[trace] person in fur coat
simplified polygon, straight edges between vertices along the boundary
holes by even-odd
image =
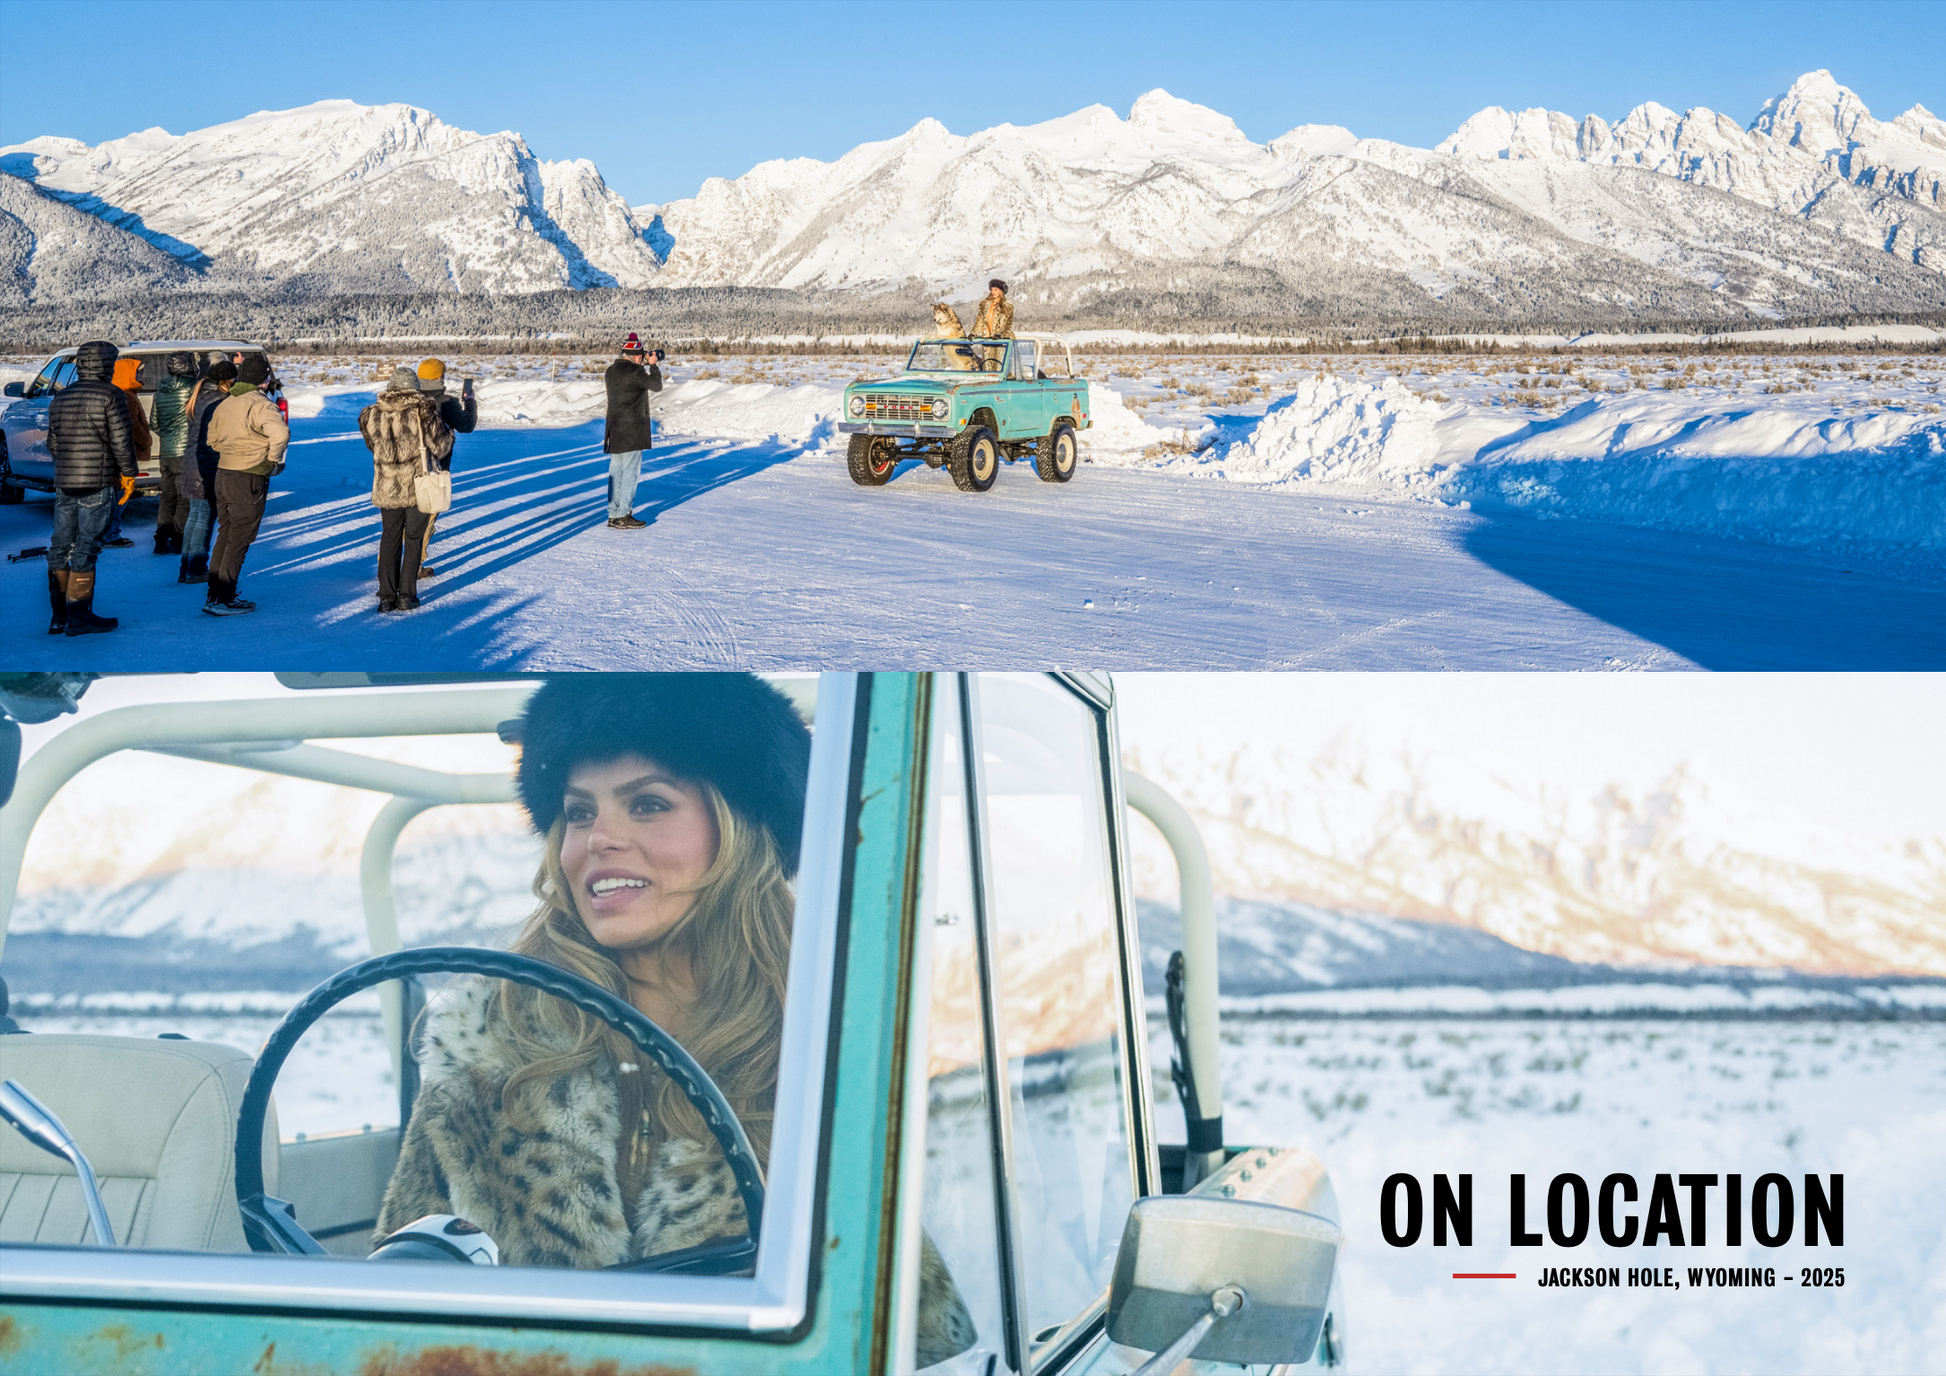
[[[401,365],[380,397],[358,415],[360,432],[373,457],[374,479],[371,501],[381,511],[381,539],[378,554],[378,608],[382,613],[417,609],[417,583],[430,515],[418,508],[414,479],[435,469],[452,454],[453,434],[442,418],[437,404],[419,391],[417,377],[411,368]]]
[[[544,843],[534,911],[511,948],[577,974],[624,998],[680,1041],[717,1083],[741,1121],[761,1164],[768,1165],[810,736],[786,697],[750,674],[570,674],[549,679],[531,698],[519,725],[518,795]],[[426,1214],[459,1214],[495,1238],[503,1265],[594,1268],[745,1234],[745,1214],[728,1165],[689,1099],[616,1031],[552,996],[509,982],[465,976],[434,997],[420,1032],[421,1085],[377,1222],[378,1239]],[[919,1364],[941,1361],[973,1344],[973,1321],[931,1244],[922,1258]]]

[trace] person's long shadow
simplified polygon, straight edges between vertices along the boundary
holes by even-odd
[[[441,597],[460,592],[606,523],[607,457],[601,448],[601,421],[564,429],[480,431],[460,439],[454,467],[454,506],[439,518],[431,558],[442,573],[435,589]],[[292,501],[266,524],[267,548],[254,570],[260,574],[365,564],[374,556],[378,534],[376,513],[369,500],[370,461],[356,430],[356,414],[370,394],[330,397],[318,416],[300,424],[304,485],[290,488]],[[676,439],[646,454],[636,502],[637,517],[649,522],[691,500],[791,458],[795,451],[779,444],[728,445],[721,441]]]
[[[1490,515],[1464,537],[1465,548],[1483,563],[1602,620],[1669,649],[1705,668],[1724,670],[1906,670],[1946,668],[1946,571],[1935,565],[1900,566],[1816,550],[1804,550],[1710,536],[1673,534],[1590,522]]]
[[[607,523],[607,455],[602,452],[597,422],[589,443],[540,460],[512,459],[455,480],[455,508],[441,518],[438,540],[441,596],[472,586],[584,532]],[[645,454],[634,514],[649,524],[681,505],[790,459],[794,451],[779,445],[733,447],[707,441],[673,441]]]

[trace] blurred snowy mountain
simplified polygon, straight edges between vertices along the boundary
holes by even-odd
[[[153,129],[94,147],[50,136],[0,150],[0,168],[130,236],[117,256],[134,264],[137,245],[163,248],[211,284],[258,293],[423,291],[508,294],[593,286],[772,287],[817,292],[921,289],[964,299],[996,271],[1049,313],[1126,294],[1204,292],[1216,310],[1410,313],[1433,306],[1460,319],[1685,316],[1701,319],[1946,308],[1946,124],[1919,105],[1889,122],[1875,120],[1857,96],[1820,70],[1768,103],[1747,128],[1715,112],[1642,105],[1615,124],[1543,111],[1483,110],[1432,151],[1308,123],[1260,146],[1221,113],[1151,90],[1123,118],[1099,104],[1042,124],[953,135],[935,119],[827,163],[805,158],[768,162],[735,179],[710,178],[693,198],[630,210],[587,161],[539,162],[516,133],[468,134],[415,107],[330,101],[177,136]],[[75,288],[58,268],[66,240],[28,225],[18,186],[0,206],[0,249],[15,281],[36,299]],[[101,273],[98,295],[147,284],[134,266]]]
[[[1819,975],[1946,974],[1946,841],[1934,838],[1882,846],[1832,836],[1749,800],[1688,764],[1649,787],[1618,784],[1584,795],[1470,761],[1459,752],[1349,731],[1313,759],[1288,758],[1280,752],[1134,754],[1129,763],[1183,800],[1204,833],[1220,895],[1469,927],[1527,952],[1584,963],[1676,967],[1694,964],[1791,969]],[[1165,850],[1135,847],[1137,891],[1173,901],[1176,880]]]

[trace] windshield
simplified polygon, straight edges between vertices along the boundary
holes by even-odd
[[[0,835],[0,919],[1,1027],[8,1072],[60,1118],[95,1164],[116,1245],[242,1255],[252,1249],[229,1179],[237,1099],[270,1033],[308,990],[374,954],[432,946],[512,953],[617,992],[695,1059],[742,1126],[759,1179],[780,1173],[776,1152],[815,1152],[816,1135],[774,1122],[781,1081],[810,1051],[785,1035],[784,1007],[795,942],[819,926],[796,915],[796,879],[805,829],[818,679],[812,676],[573,674],[510,683],[295,689],[268,675],[122,677],[91,686],[75,715],[25,726],[23,772]],[[293,1202],[298,1223],[329,1256],[356,1260],[427,1215],[463,1217],[493,1240],[501,1267],[592,1270],[745,1238],[744,1194],[696,1100],[608,1023],[516,980],[431,973],[357,991],[308,1030],[279,1072],[263,1138],[263,1193]],[[75,1175],[0,1122],[0,1164],[49,1200],[37,1232],[5,1241],[96,1245]],[[111,747],[83,772],[46,746],[67,734]],[[190,1140],[211,1178],[186,1180],[172,1162]],[[749,1251],[710,1274],[749,1274]],[[704,1203],[674,1197],[702,1180]]]
[[[994,361],[993,368],[997,369],[1000,359],[1004,354],[1004,346],[979,346],[963,340],[931,340],[915,343],[905,369],[910,372],[963,372],[980,370],[989,355]]]
[[[72,381],[75,370],[75,359],[71,353],[50,359],[43,369],[24,391],[24,397],[35,398],[50,396]]]

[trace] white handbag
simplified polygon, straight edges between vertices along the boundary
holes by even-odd
[[[440,470],[434,462],[433,446],[425,435],[422,426],[421,437],[425,471],[415,476],[414,483],[415,505],[422,513],[437,514],[450,509],[452,492],[450,472]],[[450,454],[450,438],[447,449]]]
[[[414,483],[415,502],[417,509],[424,513],[433,514],[444,512],[450,508],[452,490],[450,473],[429,467],[427,471],[415,476]]]

